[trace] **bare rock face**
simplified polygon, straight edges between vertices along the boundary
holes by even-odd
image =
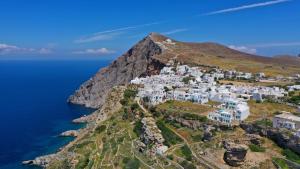
[[[226,152],[224,154],[224,161],[229,165],[235,167],[237,167],[243,164],[245,160],[248,149],[248,146],[247,146],[243,144],[236,144],[232,142],[224,142],[224,146],[226,150]]]
[[[164,50],[153,40],[159,35],[151,34],[141,41],[132,48],[126,53],[120,57],[112,63],[107,67],[102,69],[93,77],[89,80],[84,83],[73,95],[69,97],[68,102],[75,104],[83,105],[87,107],[94,108],[100,108],[104,102],[108,92],[115,86],[128,84],[130,81],[136,77],[158,74],[165,64],[155,58],[156,55],[160,55]]]
[[[54,154],[50,154],[52,155],[47,155],[35,158],[34,160],[23,161],[22,163],[23,165],[27,165],[40,166],[44,168],[48,167],[48,166],[52,160],[56,160],[59,158]]]

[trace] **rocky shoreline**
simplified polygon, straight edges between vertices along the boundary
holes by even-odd
[[[80,131],[81,130],[68,130],[70,131],[66,131],[60,134],[61,137],[77,137]]]

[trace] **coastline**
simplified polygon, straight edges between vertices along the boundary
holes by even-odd
[[[63,134],[72,134],[76,131],[76,137],[72,136],[74,139],[67,144],[58,149],[55,153],[50,154],[42,156],[39,156],[32,160],[28,160],[22,161],[22,165],[36,166],[44,168],[47,168],[52,162],[59,161],[66,159],[70,159],[72,158],[74,154],[68,151],[71,148],[76,145],[79,141],[92,132],[93,132],[96,127],[104,121],[108,119],[112,114],[113,113],[119,110],[122,106],[119,101],[123,98],[123,93],[126,87],[122,86],[117,86],[119,87],[114,87],[109,94],[105,103],[101,108],[88,115],[85,115],[81,117],[77,118],[71,121],[75,124],[86,124],[85,126],[77,130],[67,130],[67,131],[61,133],[60,136]],[[71,137],[69,136],[63,136],[66,137]],[[72,161],[71,164],[73,163]]]
[[[72,147],[78,140],[85,136],[92,126],[90,123],[93,119],[94,121],[96,119],[91,117],[97,117],[95,116],[98,110],[95,109],[92,113],[88,115],[84,115],[78,118],[72,120],[72,123],[78,125],[84,125],[79,128],[80,129],[74,130],[67,130],[63,132],[58,135],[60,137],[70,137],[73,139],[70,141],[65,145],[59,148],[53,153],[45,155],[39,156],[31,160],[26,160],[21,162],[23,166],[24,165],[39,167],[44,168],[53,160],[58,160],[62,158],[61,155],[66,152],[68,148]],[[82,120],[87,118],[88,116],[90,121],[84,120]],[[90,108],[85,108],[88,109]]]

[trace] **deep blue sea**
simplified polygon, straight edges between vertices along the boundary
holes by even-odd
[[[71,123],[72,120],[81,116],[92,112],[93,111],[79,106],[69,105],[66,101],[69,95],[73,93],[83,82],[87,80],[101,68],[109,64],[109,61],[103,61],[99,60],[95,61],[69,61],[65,60],[61,61],[3,61],[0,60],[0,169],[27,169],[32,167],[21,166],[21,161],[32,159],[37,156],[55,152],[62,146],[68,143],[73,138],[62,138],[57,136],[62,132],[67,130],[80,128],[83,125],[76,125]]]

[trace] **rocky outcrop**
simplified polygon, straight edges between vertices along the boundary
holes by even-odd
[[[258,134],[261,136],[266,137],[272,140],[279,146],[283,148],[288,148],[297,153],[300,154],[300,138],[295,136],[289,131],[285,129],[266,128],[262,126],[256,125],[258,124],[242,123],[240,126],[248,133],[254,134]]]
[[[241,166],[244,162],[245,161],[248,149],[248,146],[247,146],[243,144],[236,144],[232,142],[230,142],[224,141],[224,147],[226,150],[224,154],[224,161],[229,165],[235,167]]]
[[[65,137],[77,137],[79,132],[76,130],[68,130],[70,131],[66,131],[60,134],[60,136]]]
[[[76,119],[72,120],[73,123],[78,124],[83,123],[87,123],[93,121],[95,116],[96,115],[92,114],[90,115],[85,115]]]
[[[58,158],[56,154],[52,154],[50,155],[42,156],[38,157],[33,160],[23,161],[22,164],[24,165],[28,165],[39,166],[45,168],[49,166],[47,165],[49,165],[51,161],[59,159]]]
[[[162,135],[160,130],[157,126],[155,121],[156,120],[151,117],[145,117],[141,120],[142,126],[143,124],[142,130],[143,128],[143,135],[142,133],[141,138],[145,144],[152,144],[150,143],[159,144],[163,144],[164,140],[165,141]]]
[[[249,139],[249,141],[252,145],[253,144],[260,146],[262,145],[262,141],[261,136],[260,136],[256,134],[246,134],[246,139]]]
[[[141,41],[132,48],[126,53],[120,57],[112,63],[107,67],[102,69],[93,77],[89,80],[84,83],[73,95],[69,97],[68,102],[75,104],[83,105],[87,107],[94,108],[100,108],[103,104],[106,97],[109,91],[115,86],[128,84],[130,81],[136,77],[158,74],[165,65],[162,61],[155,59],[157,55],[163,54],[164,49],[161,48],[155,40],[159,35],[155,34],[151,34]]]

